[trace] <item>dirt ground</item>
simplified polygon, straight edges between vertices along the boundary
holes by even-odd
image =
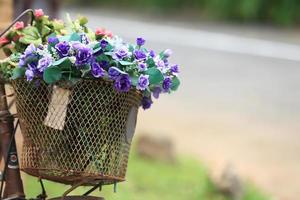
[[[212,169],[213,176],[218,177],[228,164],[233,165],[237,172],[243,179],[252,181],[277,199],[284,200],[297,200],[300,195],[300,172],[299,168],[300,164],[299,153],[300,153],[299,136],[295,135],[290,135],[287,137],[284,133],[290,131],[288,127],[270,127],[262,122],[252,121],[246,121],[240,118],[235,118],[235,116],[222,116],[218,113],[212,113],[208,114],[203,112],[197,116],[192,116],[184,115],[185,111],[181,110],[175,110],[176,105],[170,105],[163,107],[159,101],[152,111],[140,112],[138,127],[138,134],[144,133],[163,136],[171,138],[175,145],[178,154],[184,154],[193,155],[204,161],[207,166]],[[161,113],[161,108],[166,111]]]

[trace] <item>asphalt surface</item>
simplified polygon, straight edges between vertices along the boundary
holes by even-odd
[[[163,96],[153,104],[153,108],[148,111],[140,111],[138,126],[138,134],[143,133],[168,136],[173,139],[180,154],[193,154],[206,161],[211,168],[218,174],[228,162],[232,163],[243,177],[253,180],[267,191],[280,199],[287,199],[296,200],[300,195],[300,122],[300,48],[298,38],[290,38],[295,33],[289,33],[284,31],[245,27],[211,26],[164,20],[154,19],[116,12],[106,12],[102,10],[92,10],[80,9],[81,14],[89,17],[91,28],[104,27],[111,30],[128,41],[134,42],[137,36],[142,36],[147,40],[146,46],[158,51],[168,48],[172,49],[174,53],[172,61],[180,65],[182,84],[178,92],[168,96]],[[79,12],[79,9],[68,9],[72,16]],[[247,34],[241,30],[247,30]]]

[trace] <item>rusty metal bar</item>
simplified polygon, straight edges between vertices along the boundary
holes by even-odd
[[[14,134],[14,117],[9,111],[9,106],[7,102],[7,97],[5,90],[5,84],[2,79],[0,82],[0,127],[1,149],[2,155],[5,161],[5,166],[3,174],[0,191],[1,191],[0,196],[4,199],[25,199],[25,197],[22,180],[21,179],[18,158],[16,144]],[[19,19],[25,15],[31,14],[30,25],[33,21],[33,9],[28,9],[19,15],[4,31],[0,33],[0,37],[4,35]],[[3,195],[2,193],[3,185],[3,181],[5,181],[5,185]]]
[[[6,169],[4,169],[3,177],[5,181],[5,186],[3,195],[3,199],[8,198],[13,198],[24,199],[25,197],[22,180],[21,179],[18,161],[18,157],[16,148],[16,144],[14,134],[14,119],[8,109],[7,98],[0,98],[0,127],[1,149],[5,163]],[[2,82],[0,85],[0,96],[5,96],[6,94],[5,90],[5,86]]]

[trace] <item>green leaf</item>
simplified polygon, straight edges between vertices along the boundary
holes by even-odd
[[[70,35],[66,35],[59,38],[59,41],[68,41],[66,42],[75,41],[81,41],[81,38],[79,34],[77,33],[73,33]]]
[[[113,55],[113,52],[106,52],[103,54],[111,56]]]
[[[133,63],[132,62],[124,61],[120,60],[122,61],[119,61],[120,64],[125,66],[126,65],[132,65]]]
[[[51,32],[51,28],[50,28],[47,26],[43,26],[42,29],[42,35],[43,37],[47,35]]]
[[[60,30],[64,28],[64,24],[56,20],[52,21],[52,24],[55,30]]]
[[[163,82],[164,77],[160,70],[159,70],[156,68],[150,68],[145,72],[148,76],[149,74],[149,80],[150,84],[157,84],[161,82],[162,80]]]
[[[72,33],[70,36],[69,41],[81,41],[81,38],[79,34],[77,33]]]
[[[21,33],[23,33],[23,37],[20,38],[19,41],[24,44],[29,44],[34,43],[32,44],[38,45],[42,43],[41,37],[39,33],[37,28],[35,27],[29,26],[25,28],[24,28],[23,32]]]
[[[109,43],[108,44],[105,49],[107,51],[112,51],[113,49],[113,45]]]
[[[143,91],[143,96],[149,97],[150,99],[151,95],[151,91],[147,88],[147,89]]]
[[[67,35],[59,37],[59,41],[61,42],[66,41],[68,42],[70,39],[70,35]]]
[[[133,86],[136,86],[138,82],[138,77],[136,76],[130,76],[131,82]]]
[[[56,66],[62,69],[70,69],[70,68],[72,64],[68,57],[65,57],[61,59],[56,61],[51,64],[52,66]]]
[[[12,53],[11,49],[6,47],[2,47],[2,50],[6,56],[10,56]]]
[[[96,37],[95,39],[95,33],[90,29],[85,27],[85,29],[88,29],[84,32],[86,32],[88,39],[89,37],[91,41],[95,41]]]
[[[134,50],[134,46],[133,45],[129,45],[129,48],[128,48],[130,52],[133,52]]]
[[[109,62],[109,58],[105,55],[102,54],[98,56],[97,55],[96,60],[98,62],[105,61]]]
[[[171,90],[176,91],[178,88],[180,84],[180,79],[179,81],[178,77],[174,77],[172,80]]]
[[[103,48],[99,47],[94,49],[93,50],[93,54],[95,54]]]
[[[155,63],[153,59],[154,58],[149,58],[146,62],[149,68],[154,67],[155,67]]]
[[[26,36],[30,36],[34,38],[35,39],[39,38],[40,36],[37,28],[32,26],[29,26],[23,29],[23,34]]]
[[[26,69],[23,67],[16,67],[13,71],[13,73],[11,79],[14,79],[12,80],[19,78],[24,77]]]
[[[56,67],[49,67],[45,69],[43,76],[44,81],[48,84],[51,84],[55,82],[60,80],[62,77],[62,72],[60,68]]]
[[[80,76],[82,77],[86,76],[91,70],[91,66],[90,65],[86,65],[82,67],[80,71],[81,71],[82,75]]]
[[[22,37],[21,37],[19,41],[20,42],[24,44],[33,44],[37,46],[38,45],[42,43],[42,40],[40,38],[35,40],[32,39],[26,36]]]

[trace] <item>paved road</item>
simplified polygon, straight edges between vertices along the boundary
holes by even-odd
[[[174,53],[173,61],[180,64],[181,68],[182,86],[176,94],[165,96],[155,103],[152,110],[140,113],[138,131],[154,134],[170,136],[176,143],[178,151],[182,153],[193,153],[206,161],[217,173],[229,162],[233,163],[243,176],[255,181],[268,191],[282,199],[296,200],[300,195],[300,122],[300,48],[298,39],[289,38],[289,33],[270,30],[249,29],[258,37],[254,38],[248,37],[251,33],[244,34],[238,27],[214,26],[202,26],[172,21],[168,21],[143,18],[132,15],[123,15],[122,13],[87,10],[80,10],[81,14],[90,17],[90,25],[94,28],[99,26],[108,28],[133,43],[136,36],[144,36],[147,40],[147,46],[156,50],[171,48]],[[68,11],[72,14],[77,13],[76,9]]]

